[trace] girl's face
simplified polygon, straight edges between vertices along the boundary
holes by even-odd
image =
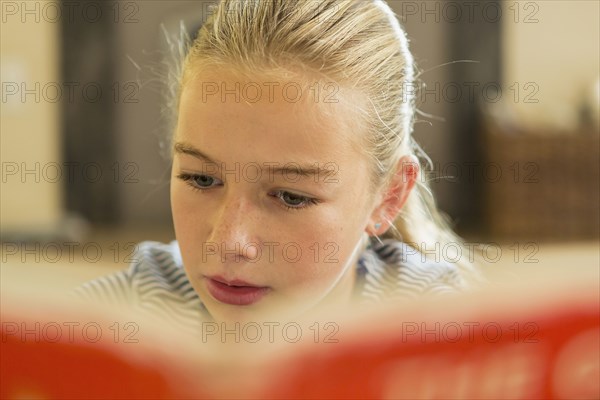
[[[325,104],[323,100],[339,100],[343,93],[332,86],[308,87],[311,83],[269,79],[249,81],[230,71],[203,71],[202,76],[188,81],[181,95],[178,123],[175,135],[171,187],[171,200],[176,236],[180,246],[184,267],[193,287],[215,320],[234,321],[254,321],[276,315],[288,317],[298,316],[321,303],[348,301],[354,282],[355,262],[361,250],[361,239],[373,210],[369,185],[367,160],[357,149],[357,126],[352,124],[353,114],[342,102]],[[321,114],[323,107],[329,107],[328,118]]]

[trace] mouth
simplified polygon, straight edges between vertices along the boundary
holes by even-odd
[[[219,276],[204,276],[208,291],[213,298],[221,303],[233,305],[250,305],[256,303],[266,295],[270,291],[270,287],[259,286],[240,280],[227,280]]]

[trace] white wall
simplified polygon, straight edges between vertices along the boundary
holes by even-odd
[[[510,101],[515,113],[524,124],[536,129],[546,126],[550,126],[570,130],[577,121],[577,107],[581,93],[590,90],[592,85],[598,81],[600,68],[599,58],[600,46],[600,1],[560,1],[508,1],[503,3],[503,20],[504,38],[503,55],[504,61],[503,70],[505,86],[509,86],[515,82],[519,83],[521,91],[517,102]],[[539,87],[539,92],[533,96],[540,101],[536,103],[524,102],[524,95],[533,93],[533,85],[527,91],[522,88],[528,82],[532,82]],[[502,97],[508,101],[514,94],[513,90]],[[517,7],[520,14],[514,13]]]
[[[41,233],[56,230],[63,214],[61,180],[55,181],[56,171],[49,163],[61,164],[60,143],[60,102],[45,101],[43,86],[49,83],[53,85],[59,81],[60,48],[59,43],[59,24],[39,18],[37,22],[35,14],[22,14],[20,9],[16,15],[4,7],[9,3],[21,7],[21,2],[2,2],[1,47],[1,64],[0,70],[2,85],[0,141],[2,169],[0,227],[3,234],[10,232],[25,233],[32,232]],[[23,100],[20,92],[22,82],[28,90],[34,89],[35,93],[27,95]],[[22,175],[23,169],[34,170],[31,174]],[[16,84],[19,89],[18,93],[10,95]],[[37,2],[40,9],[49,1]],[[35,82],[40,82],[39,90],[35,89]],[[18,168],[13,176],[12,172],[14,167]],[[49,97],[54,95],[48,90]]]

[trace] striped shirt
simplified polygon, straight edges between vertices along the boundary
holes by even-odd
[[[161,319],[185,327],[192,327],[204,321],[212,321],[211,317],[193,288],[182,266],[181,256],[177,240],[167,244],[157,242],[147,241],[139,244],[135,258],[128,269],[87,282],[75,290],[76,294],[91,301],[114,305],[125,305],[152,317]],[[360,303],[377,303],[392,298],[413,298],[428,294],[452,293],[463,290],[466,286],[456,267],[446,263],[433,262],[424,258],[423,254],[404,243],[393,239],[385,239],[381,242],[370,238],[365,249],[358,258],[357,267],[357,277],[354,292]]]

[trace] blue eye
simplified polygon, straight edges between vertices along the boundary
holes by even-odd
[[[221,182],[217,179],[207,175],[182,173],[178,175],[177,174],[177,178],[185,182],[189,185],[194,189],[201,190],[210,188],[215,186],[215,182]]]
[[[300,210],[319,203],[319,200],[309,197],[292,193],[287,191],[276,191],[268,194],[272,196],[276,197],[282,206],[289,210]],[[223,182],[216,178],[206,175],[201,174],[179,173],[176,177],[184,182],[194,190],[204,191],[223,184]]]
[[[291,210],[297,210],[301,209],[306,208],[312,205],[318,204],[318,200],[316,199],[292,193],[285,191],[276,191],[273,195],[278,198],[282,200],[284,207]]]

